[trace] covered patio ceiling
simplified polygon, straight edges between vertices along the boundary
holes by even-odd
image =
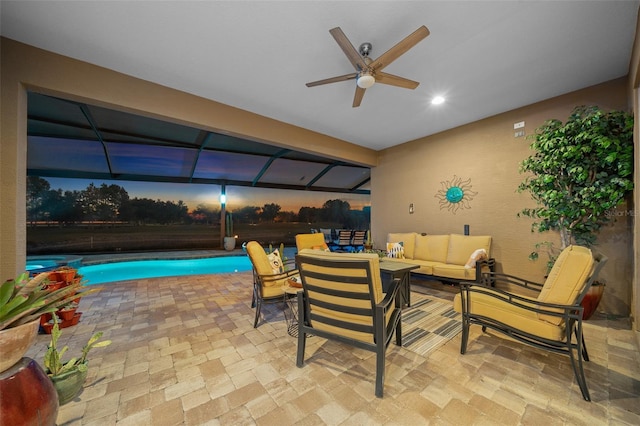
[[[27,174],[36,176],[106,180],[163,182],[205,184],[346,193],[369,194],[370,168],[227,135],[124,112],[31,92],[28,95],[28,149]]]

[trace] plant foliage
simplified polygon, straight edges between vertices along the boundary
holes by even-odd
[[[90,350],[95,348],[108,346],[112,342],[109,340],[99,341],[103,334],[102,332],[95,333],[84,346],[80,357],[74,357],[63,363],[62,358],[69,348],[65,345],[62,349],[58,350],[58,341],[62,333],[56,320],[51,333],[51,340],[44,357],[44,364],[47,374],[52,377],[59,376],[75,369],[82,371],[88,369],[87,361],[87,357]]]
[[[555,119],[548,120],[530,136],[533,140],[530,146],[533,153],[520,164],[520,172],[529,174],[518,187],[518,192],[528,192],[538,205],[534,208],[525,208],[519,214],[533,219],[532,232],[556,231],[560,233],[562,249],[571,244],[594,245],[600,228],[611,221],[613,209],[624,201],[626,194],[633,189],[633,115],[620,111],[605,112],[595,106],[580,106],[575,108],[565,123]]]
[[[39,274],[32,278],[26,272],[14,279],[5,281],[0,287],[0,330],[15,327],[35,320],[43,314],[52,312],[76,298],[96,292],[100,289],[96,287],[90,289],[83,286],[79,283],[69,285],[57,290],[51,290],[47,289],[48,273]]]

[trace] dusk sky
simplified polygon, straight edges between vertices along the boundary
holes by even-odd
[[[166,183],[144,182],[56,178],[45,177],[53,190],[84,190],[91,183],[97,186],[114,184],[123,187],[128,193],[130,198],[146,198],[158,200],[177,202],[181,200],[193,211],[200,203],[219,208],[220,185]],[[227,200],[227,208],[231,210],[251,205],[261,207],[266,204],[275,203],[281,206],[281,211],[292,211],[297,213],[300,207],[320,207],[328,200],[338,199],[349,202],[352,210],[360,210],[365,206],[370,206],[370,195],[365,195],[310,191],[300,191],[227,186],[226,190]]]

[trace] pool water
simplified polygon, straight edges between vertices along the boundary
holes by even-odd
[[[79,274],[83,275],[87,285],[99,284],[111,282],[157,277],[226,273],[250,271],[252,266],[248,256],[224,256],[209,258],[169,260],[146,260],[118,262],[83,266],[78,269]]]
[[[58,267],[58,263],[54,260],[42,259],[44,260],[32,261],[28,261],[25,268],[27,272],[43,272],[54,269],[54,268]]]
[[[34,256],[27,256],[27,260],[25,268],[26,271],[32,274],[36,274],[53,270],[61,266],[69,266],[75,268],[81,267],[82,257],[74,255],[59,255],[55,256],[47,255],[36,255]]]

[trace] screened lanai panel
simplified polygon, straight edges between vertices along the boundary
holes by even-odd
[[[73,178],[205,183],[225,183],[231,186],[252,186],[270,188],[343,192],[370,192],[369,188],[353,185],[363,170],[354,165],[355,177],[343,173],[335,178],[329,178],[337,172],[331,166],[345,163],[314,154],[244,138],[240,135],[216,133],[210,130],[192,127],[167,119],[163,120],[120,110],[29,92],[28,97],[28,144],[29,160],[27,174],[34,175]],[[326,186],[330,182],[336,182],[338,186]]]
[[[106,143],[107,149],[114,174],[159,176],[185,178],[189,177],[198,151],[193,149],[189,149],[170,147],[113,143]]]
[[[337,166],[332,168],[329,172],[322,176],[314,185],[324,187],[332,187],[353,188],[368,180],[370,177],[370,169],[361,167],[347,166]]]
[[[27,163],[27,169],[73,171],[103,173],[109,173],[108,166],[102,145],[96,141],[62,139],[33,136],[28,136]]]
[[[87,106],[96,125],[105,140],[117,142],[126,142],[136,140],[141,140],[142,135],[146,140],[152,141],[157,144],[169,144],[196,147],[200,131],[198,129],[152,118],[122,112],[89,105]]]
[[[70,126],[64,123],[60,123],[48,121],[42,121],[29,118],[28,121],[29,136],[57,137],[61,138],[70,139],[97,140],[95,132],[90,128],[81,128]]]
[[[275,159],[260,179],[260,182],[267,183],[283,184],[292,183],[298,185],[307,185],[320,173],[329,165],[325,163],[318,163],[280,158]]]
[[[30,92],[28,92],[28,113],[29,119],[36,121],[56,123],[67,126],[71,128],[88,128],[89,124],[85,115],[82,110],[81,105],[75,102]]]
[[[223,151],[227,152],[244,153],[270,157],[282,149],[277,147],[254,141],[240,138],[230,135],[215,133],[211,133],[205,146],[206,149]]]
[[[252,182],[267,162],[269,158],[263,156],[214,151],[204,151],[200,154],[193,178],[212,179]]]

